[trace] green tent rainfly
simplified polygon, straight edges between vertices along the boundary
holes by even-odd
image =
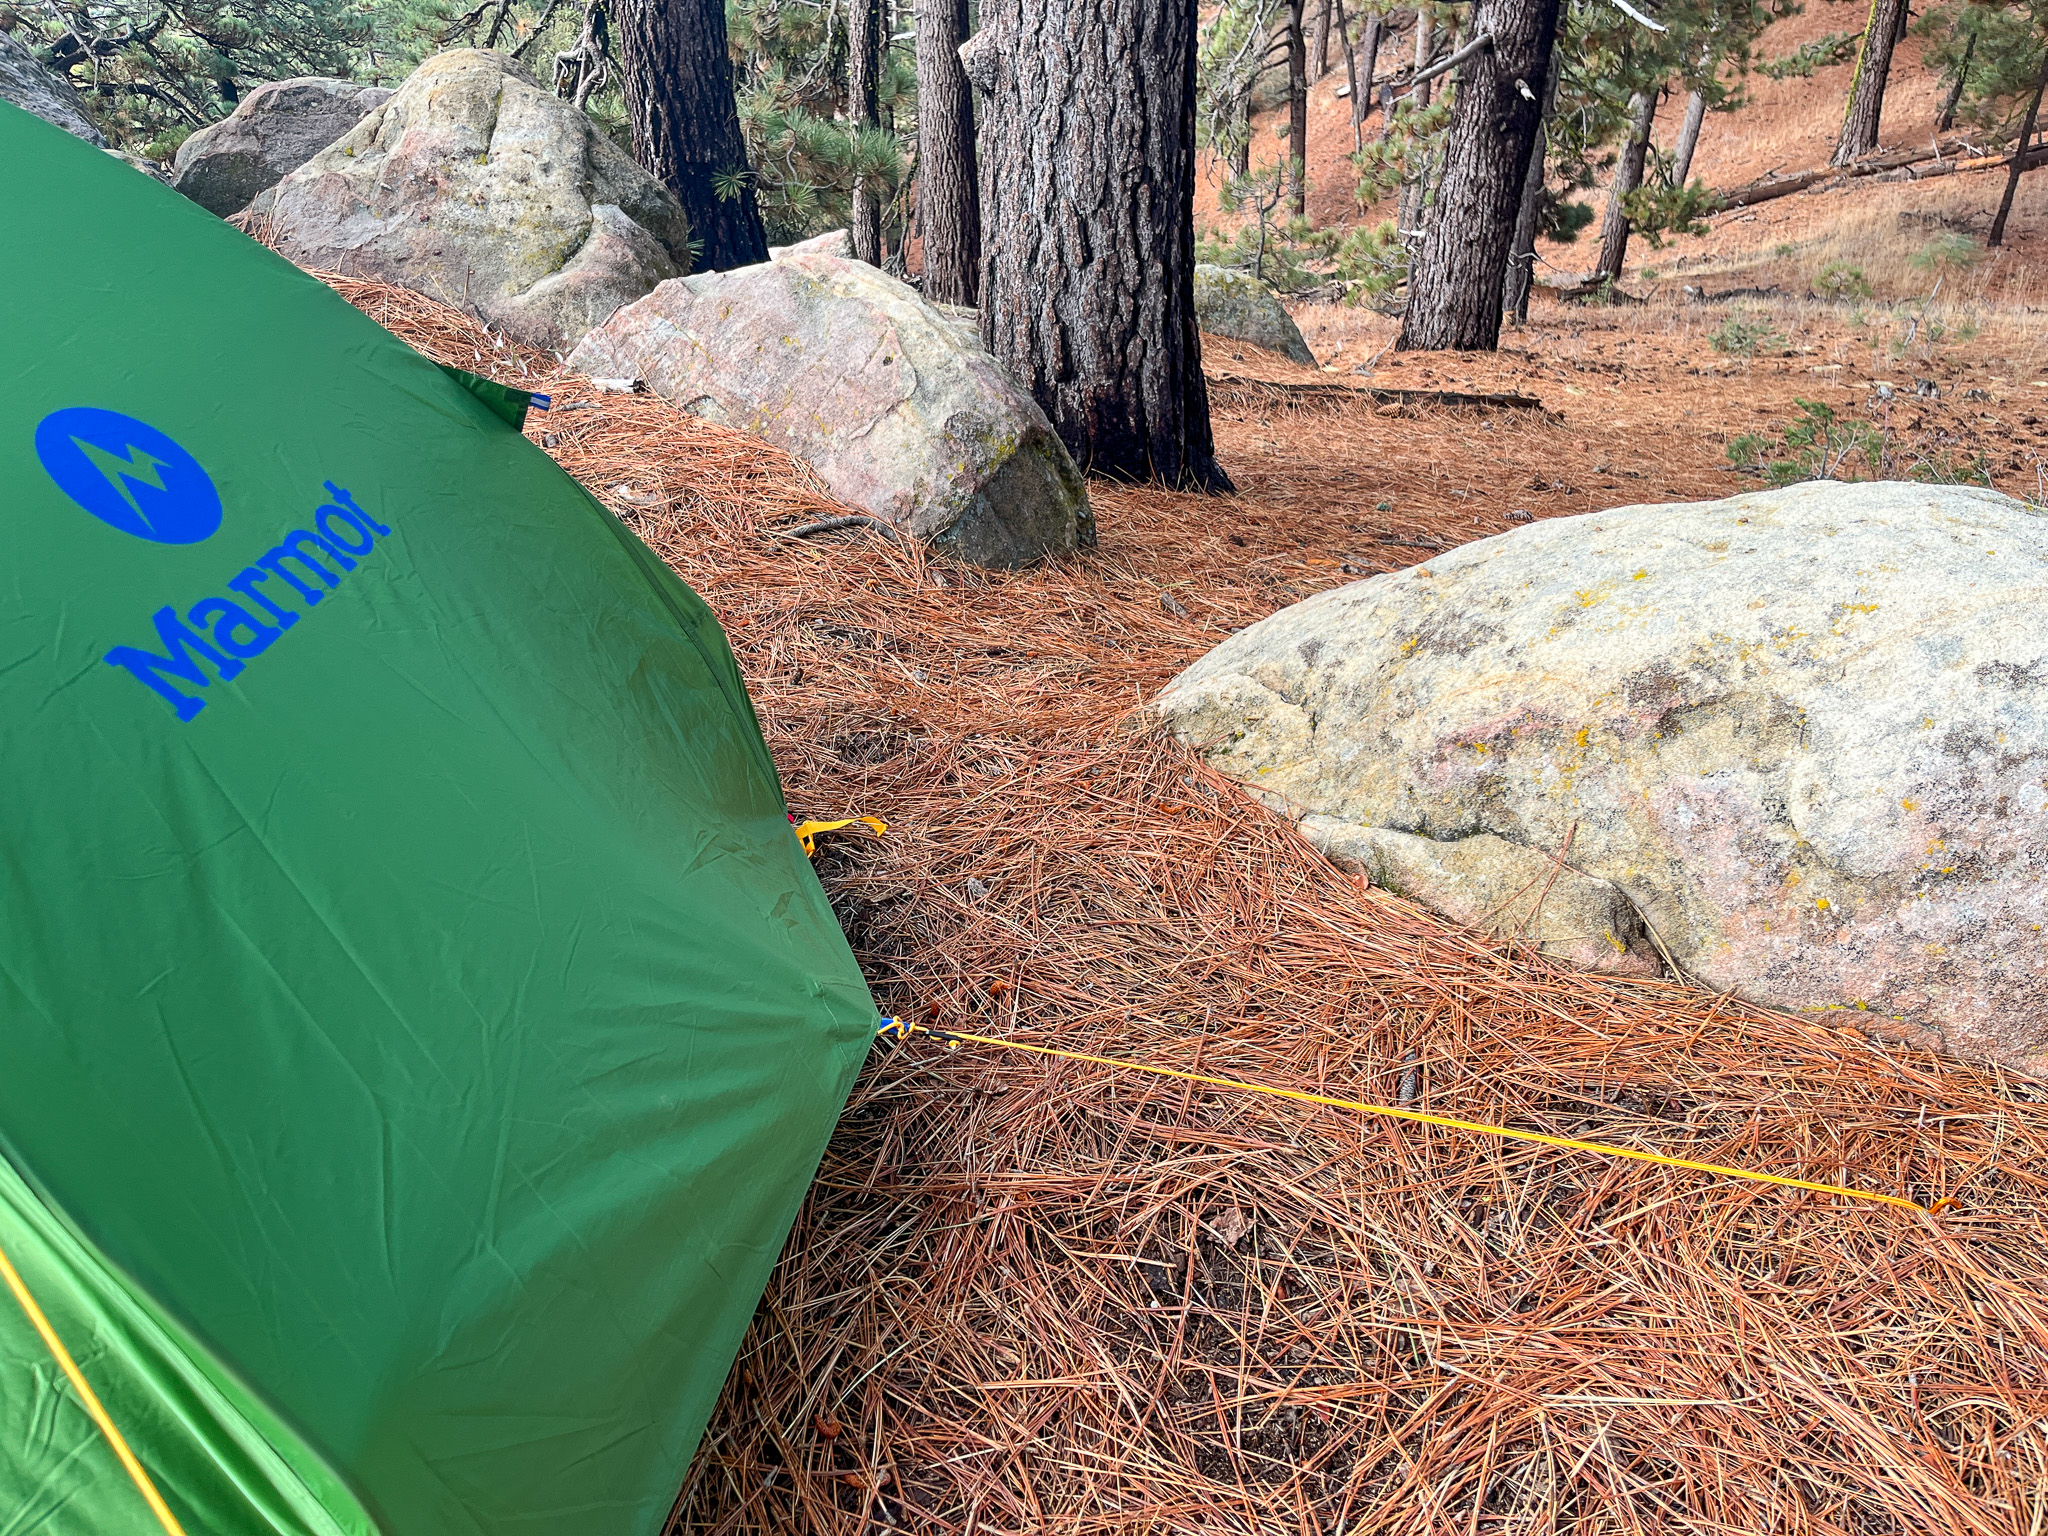
[[[504,403],[449,376],[310,279],[160,184],[1,103],[8,209],[0,229],[0,785],[0,1532],[590,1536],[658,1531],[875,1027],[871,997],[786,819],[776,775],[724,637],[702,602],[505,420]]]

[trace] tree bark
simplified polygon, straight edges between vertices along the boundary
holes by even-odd
[[[1319,0],[1309,48],[1308,67],[1308,79],[1310,83],[1320,80],[1329,71],[1329,42],[1332,19],[1332,0]]]
[[[1973,31],[1967,38],[1965,52],[1958,66],[1956,75],[1938,115],[1936,128],[1938,133],[1948,132],[1952,129],[1961,98],[1967,83],[1967,77],[1978,35]]]
[[[1336,0],[1336,24],[1340,48],[1345,64],[1347,80],[1346,91],[1354,143],[1354,154],[1362,149],[1362,115],[1359,107],[1360,85],[1357,68],[1357,56],[1350,43],[1348,20],[1342,0]]]
[[[1502,306],[1517,324],[1526,324],[1532,288],[1538,218],[1545,181],[1547,160],[1548,124],[1555,110],[1563,62],[1563,50],[1556,47],[1554,38],[1540,102],[1541,111],[1523,181],[1505,279]]]
[[[1872,0],[1866,32],[1852,84],[1843,127],[1831,163],[1840,167],[1875,151],[1878,145],[1882,104],[1893,53],[1902,25],[1908,0]]]
[[[916,15],[918,88],[918,217],[923,237],[923,293],[932,301],[972,307],[978,304],[981,237],[972,95],[957,54],[968,28],[968,0],[919,0]]]
[[[1356,66],[1352,78],[1352,121],[1355,151],[1363,148],[1362,124],[1371,104],[1369,100],[1382,34],[1381,14],[1374,11],[1367,19],[1364,34],[1359,47]]]
[[[848,0],[848,117],[855,130],[879,127],[879,77],[883,39],[881,0]],[[854,258],[880,268],[883,261],[881,225],[882,200],[857,180],[852,197],[850,235]]]
[[[1230,482],[1216,463],[1193,303],[1196,5],[1190,0],[1007,0],[983,12],[984,30],[962,51],[969,78],[986,93],[980,166],[983,210],[982,333],[988,349],[1026,383],[1084,471],[1187,488],[1227,489]]]
[[[1289,210],[1296,216],[1305,216],[1307,178],[1306,155],[1307,116],[1307,84],[1305,47],[1303,33],[1304,0],[1287,0],[1287,60],[1289,95],[1289,126],[1287,178]]]
[[[724,270],[767,260],[767,244],[739,127],[723,0],[619,0],[615,6],[624,99],[636,160],[676,195],[688,216],[699,271]],[[729,177],[739,180],[737,196],[720,197],[716,182]]]
[[[1660,92],[1655,89],[1636,93],[1630,103],[1631,127],[1616,168],[1603,219],[1601,251],[1593,276],[1595,283],[1604,280],[1617,281],[1621,277],[1630,227],[1624,199],[1640,187]]]
[[[1498,346],[1504,280],[1531,153],[1542,118],[1541,96],[1529,84],[1548,78],[1560,0],[1475,0],[1471,31],[1475,41],[1490,35],[1493,41],[1463,64],[1447,135],[1436,212],[1411,269],[1408,302],[1396,347],[1402,350],[1491,350]]]
[[[1397,208],[1397,227],[1404,235],[1419,231],[1424,195],[1430,172],[1426,157],[1419,163],[1412,162],[1405,168]],[[1434,47],[1433,27],[1427,12],[1418,6],[1415,12],[1414,72],[1419,76],[1429,63]],[[1421,80],[1406,93],[1406,99],[1412,103],[1411,111],[1421,111],[1429,104],[1433,80]],[[1383,135],[1391,127],[1395,110],[1390,104],[1383,127]]]
[[[1416,11],[1415,49],[1414,68],[1419,73],[1430,64],[1434,46],[1434,30],[1431,17],[1419,6]],[[1420,108],[1428,106],[1432,98],[1433,82],[1425,81],[1416,89],[1416,106]]]
[[[1689,94],[1686,113],[1674,153],[1672,169],[1672,178],[1675,185],[1682,187],[1687,183],[1707,109],[1707,101],[1703,92],[1695,90]]]
[[[2034,136],[2044,93],[2048,88],[2048,51],[2044,51],[2041,71],[2013,154],[2011,168],[2001,201],[1987,238],[1987,248],[1998,248],[2002,243],[2006,225],[2015,197],[2020,178],[2027,166],[2027,151]]]

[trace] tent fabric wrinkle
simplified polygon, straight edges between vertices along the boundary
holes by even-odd
[[[0,375],[0,769],[14,799],[0,845],[0,1245],[179,1526],[223,1536],[652,1536],[658,1533],[872,1036],[873,1000],[791,827],[774,764],[724,634],[700,598],[519,431],[526,393],[431,364],[306,275],[175,193],[13,107],[0,104],[11,199],[0,237],[9,340]],[[0,1294],[0,1532],[151,1536],[161,1524],[24,1311]]]

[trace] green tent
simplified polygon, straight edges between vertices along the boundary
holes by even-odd
[[[876,1024],[871,998],[787,820],[777,778],[726,642],[703,603],[514,427],[498,399],[424,360],[317,283],[160,184],[0,103],[7,206],[0,223],[0,786],[0,1536],[94,1533],[649,1533],[658,1532]]]

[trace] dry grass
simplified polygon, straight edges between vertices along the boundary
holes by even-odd
[[[727,625],[799,814],[882,814],[890,837],[831,842],[818,867],[883,1008],[946,1024],[1372,1099],[1410,1087],[1429,1109],[1964,1204],[1943,1220],[1001,1054],[881,1047],[853,1096],[680,1497],[676,1529],[720,1533],[1068,1533],[2040,1532],[2048,1515],[2048,1112],[2032,1085],[1666,984],[1611,985],[1553,968],[1341,877],[1276,819],[1150,730],[1134,707],[1223,633],[1343,574],[1338,553],[1385,536],[1456,537],[1471,504],[1414,468],[1395,514],[1359,510],[1387,486],[1360,466],[1402,441],[1458,474],[1523,476],[1563,448],[1558,425],[1234,410],[1218,426],[1246,495],[1236,500],[1099,488],[1104,547],[1093,557],[1007,577],[935,564],[866,533],[789,545],[763,530],[831,509],[778,451],[637,398],[543,419],[554,450],[707,597]],[[395,290],[340,284],[353,300],[447,361],[520,364],[454,314]],[[1335,462],[1328,477],[1255,445],[1311,432]],[[564,402],[598,399],[563,377]]]

